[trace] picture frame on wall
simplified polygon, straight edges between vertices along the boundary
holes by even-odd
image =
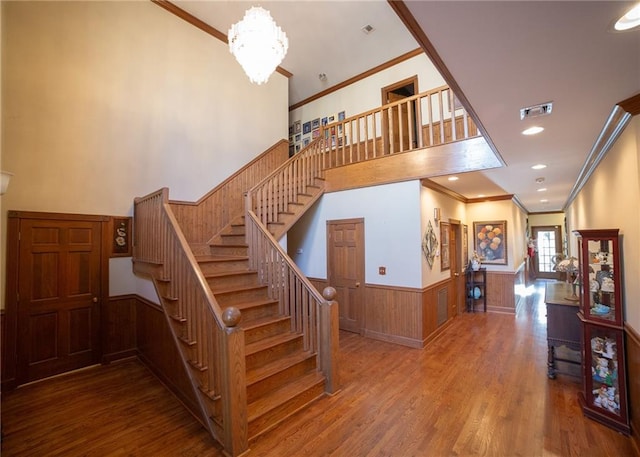
[[[311,132],[311,122],[309,121],[310,122],[305,122],[303,125],[303,135]]]
[[[501,221],[473,221],[474,245],[474,250],[483,264],[488,264],[507,265],[507,222],[503,220]]]
[[[112,239],[111,257],[132,257],[132,233],[131,229],[132,225],[132,217],[111,217],[111,229],[110,231]]]
[[[296,134],[301,132],[301,121],[296,121],[294,124],[294,133],[296,133]]]
[[[320,118],[317,118],[313,120],[311,124],[311,128],[312,130],[318,128],[320,125]]]
[[[449,270],[450,268],[450,240],[449,230],[450,224],[447,222],[440,222],[440,246],[441,268],[442,271]]]

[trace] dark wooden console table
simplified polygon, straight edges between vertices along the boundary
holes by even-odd
[[[581,365],[581,328],[580,321],[577,315],[579,308],[579,302],[565,299],[572,295],[572,289],[570,284],[562,282],[547,283],[545,291],[545,299],[547,310],[547,332],[548,354],[548,377],[553,380],[558,372],[556,362],[559,361],[570,364]],[[556,348],[560,346],[564,346],[579,353],[579,359],[559,358],[556,355]]]

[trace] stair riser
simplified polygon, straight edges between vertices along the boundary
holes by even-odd
[[[301,337],[293,340],[287,341],[255,353],[246,355],[246,369],[249,370],[259,367],[276,360],[282,357],[303,349],[302,339]]]
[[[269,303],[240,309],[242,317],[240,325],[242,325],[242,322],[246,322],[251,320],[263,318],[268,317],[273,317],[278,316],[279,310],[279,306],[277,302],[275,303]]]
[[[266,286],[262,287],[254,288],[244,290],[232,291],[234,292],[215,293],[215,298],[223,309],[229,306],[240,305],[244,303],[259,300],[266,300],[268,299]]]
[[[210,246],[210,254],[214,255],[239,256],[247,256],[248,252],[248,248],[245,246],[232,246],[222,245],[218,245]]]
[[[213,293],[220,290],[226,290],[233,287],[251,287],[259,285],[257,275],[255,272],[247,272],[240,274],[235,274],[227,276],[208,278],[206,279]]]
[[[224,245],[241,245],[246,243],[245,235],[243,234],[223,234],[220,238],[220,243]]]
[[[249,344],[262,339],[281,334],[289,332],[291,329],[291,325],[290,320],[279,320],[263,325],[262,326],[245,330],[245,344]],[[245,322],[249,319],[243,319]],[[244,312],[242,316],[245,316]]]
[[[249,267],[248,260],[244,259],[238,259],[240,260],[226,261],[218,261],[220,262],[213,261],[201,262],[200,265],[201,270],[205,275],[210,274],[221,273],[226,272],[247,271]]]
[[[279,406],[260,416],[249,422],[249,440],[254,439],[261,434],[271,429],[302,408],[324,395],[324,387],[323,383],[319,383],[312,388],[301,393],[286,403]]]
[[[261,397],[266,395],[280,387],[287,382],[294,378],[316,370],[316,361],[315,357],[310,357],[267,378],[251,385],[247,386],[247,400],[249,404]]]
[[[225,234],[245,235],[245,226],[243,225],[232,225],[225,229],[224,235]]]

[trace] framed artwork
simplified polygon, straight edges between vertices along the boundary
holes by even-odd
[[[449,241],[450,237],[449,230],[450,224],[446,222],[440,222],[440,239],[441,269],[442,271],[450,269],[450,250]]]
[[[324,126],[328,124],[328,119],[327,117],[323,117],[321,121],[322,126]]]
[[[132,257],[132,235],[131,231],[132,219],[131,217],[111,217],[111,232],[112,242],[111,257]]]
[[[331,123],[335,121],[335,115],[332,115],[328,117],[328,122]]]
[[[296,121],[294,124],[294,133],[300,133],[301,131],[301,121]]]
[[[320,130],[321,129],[317,128],[312,131],[312,138],[314,139],[320,137]]]
[[[311,123],[311,129],[315,129],[319,127],[320,125],[320,118],[316,118],[318,119],[314,119]]]
[[[297,143],[301,141],[301,134],[296,134],[295,137],[295,142]]]
[[[311,122],[309,121],[310,122],[305,122],[303,125],[303,134],[307,134],[311,132]]]
[[[506,221],[485,221],[479,222],[473,221],[474,237],[474,250],[480,258],[483,264],[496,264],[507,265],[507,236]]]
[[[309,137],[305,137],[303,140],[303,143],[304,147],[308,146],[310,142],[310,138]]]
[[[428,221],[427,228],[423,239],[422,246],[423,252],[430,268],[432,268],[437,249],[437,238],[432,226],[431,221]]]
[[[462,229],[462,236],[463,264],[465,268],[466,268],[469,263],[468,241],[468,226],[463,224]]]
[[[345,119],[345,111],[342,111],[338,113],[338,120],[341,121]]]
[[[294,131],[294,126],[293,124],[289,126],[289,136],[293,135]]]

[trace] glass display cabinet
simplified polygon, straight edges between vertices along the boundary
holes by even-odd
[[[578,237],[580,272],[576,280],[580,286],[580,309],[578,315],[583,327],[582,343],[583,357],[583,391],[579,397],[585,415],[627,435],[630,433],[630,427],[627,400],[626,368],[624,344],[622,286],[622,274],[620,266],[620,238],[618,229],[605,230],[577,230],[573,233]]]

